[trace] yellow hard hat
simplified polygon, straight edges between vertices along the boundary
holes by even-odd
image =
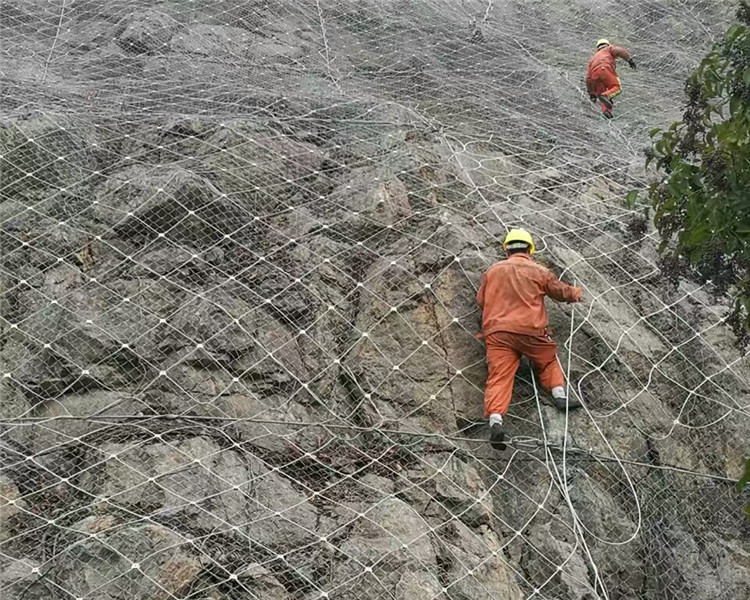
[[[599,39],[596,44],[596,48],[598,49],[602,46],[608,46],[611,44],[610,43],[607,39],[601,38],[603,39]]]
[[[531,234],[524,229],[518,228],[517,229],[513,229],[508,232],[503,242],[503,249],[507,250],[510,246],[518,243],[527,245],[529,249],[529,253],[532,254],[535,252],[535,246]]]

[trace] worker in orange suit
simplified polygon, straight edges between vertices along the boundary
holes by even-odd
[[[616,59],[621,58],[626,60],[632,69],[636,69],[636,64],[629,50],[622,47],[611,45],[607,39],[599,39],[596,45],[596,52],[589,61],[586,72],[585,81],[591,102],[599,101],[604,118],[612,119],[613,98],[621,93],[620,81],[616,71]]]
[[[531,236],[525,229],[513,229],[504,238],[503,247],[509,258],[493,265],[483,274],[476,301],[482,310],[482,328],[485,341],[488,376],[486,384],[484,412],[490,423],[490,442],[495,449],[505,450],[505,431],[503,419],[509,407],[514,384],[514,378],[522,357],[527,355],[538,372],[542,388],[551,393],[556,406],[562,410],[579,406],[567,400],[564,375],[557,358],[557,346],[548,333],[548,319],[544,301],[546,295],[560,302],[581,302],[583,289],[563,283],[549,270],[531,259],[536,247]]]

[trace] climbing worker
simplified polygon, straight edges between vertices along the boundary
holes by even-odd
[[[482,328],[485,341],[488,376],[485,389],[484,412],[490,423],[490,442],[495,449],[505,450],[503,419],[510,404],[515,375],[523,355],[527,356],[537,369],[542,387],[551,394],[557,409],[574,408],[581,405],[572,401],[568,404],[565,388],[565,378],[557,358],[556,344],[549,335],[547,314],[543,298],[547,295],[560,302],[581,302],[583,289],[563,283],[549,270],[531,259],[536,247],[529,232],[523,229],[511,229],[504,238],[503,247],[509,258],[493,265],[483,274],[476,301],[482,310]]]
[[[603,116],[611,120],[613,105],[612,99],[621,92],[620,80],[616,71],[616,59],[621,58],[627,61],[630,67],[635,70],[636,65],[629,50],[622,47],[611,45],[607,39],[599,39],[596,44],[596,51],[588,63],[585,79],[586,87],[592,102],[599,101]]]

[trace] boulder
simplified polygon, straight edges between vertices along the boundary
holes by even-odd
[[[179,27],[178,22],[166,13],[158,10],[142,10],[133,12],[118,23],[115,28],[114,35],[117,44],[126,54],[137,55],[147,55],[162,54],[168,52],[171,39]]]
[[[436,570],[437,566],[429,526],[409,505],[394,497],[388,497],[378,502],[373,508],[353,517],[348,526],[348,536],[337,545],[337,565],[333,579],[341,584],[333,597],[343,599],[361,598],[371,600],[381,597],[386,589],[396,589],[399,598],[407,598],[404,594],[414,590],[419,580],[429,585],[437,587]]]
[[[50,591],[42,576],[43,569],[40,562],[28,559],[11,557],[2,552],[0,556],[0,586],[3,596],[3,600],[42,600],[50,597]]]
[[[109,501],[101,508],[114,507],[149,513],[154,518],[176,523],[187,531],[208,533],[219,529],[265,549],[293,548],[316,537],[316,509],[309,503],[306,495],[293,487],[289,480],[267,466],[255,456],[224,449],[214,440],[204,437],[190,437],[179,440],[150,444],[108,443],[99,447],[96,458],[96,468],[86,471],[81,477],[81,486]]]
[[[262,598],[265,600],[291,600],[292,596],[287,591],[272,572],[260,564],[254,563],[244,568],[238,575],[238,581],[243,591],[249,594],[250,598]]]
[[[70,547],[67,552],[61,553],[56,557],[52,571],[55,582],[69,594],[79,597],[95,594],[99,597],[114,600],[164,600],[177,596],[187,590],[196,579],[202,568],[201,556],[194,549],[190,540],[165,527],[154,524],[131,524],[108,528],[103,532]]]
[[[0,543],[13,536],[12,520],[15,516],[22,512],[28,507],[27,503],[22,497],[15,483],[8,477],[4,475],[0,475]]]
[[[519,598],[523,596],[522,588],[518,585],[516,571],[503,554],[499,541],[494,533],[486,528],[478,530],[471,529],[462,523],[457,523],[450,540],[444,540],[443,551],[440,557],[441,563],[446,566],[445,578],[448,597],[452,600],[473,600],[479,598]]]

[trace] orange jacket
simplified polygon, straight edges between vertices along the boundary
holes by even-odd
[[[582,289],[562,282],[549,270],[536,262],[527,254],[518,253],[510,256],[507,260],[496,263],[483,274],[476,301],[482,309],[482,326],[484,336],[501,331],[527,335],[544,335],[548,324],[548,319],[543,297],[547,295],[558,301],[573,302],[581,301]]]
[[[585,78],[587,83],[595,79],[595,73],[603,68],[609,70],[613,73],[616,73],[616,60],[618,57],[628,61],[632,58],[631,54],[626,48],[610,45],[604,47],[596,52],[592,57],[588,63]]]

